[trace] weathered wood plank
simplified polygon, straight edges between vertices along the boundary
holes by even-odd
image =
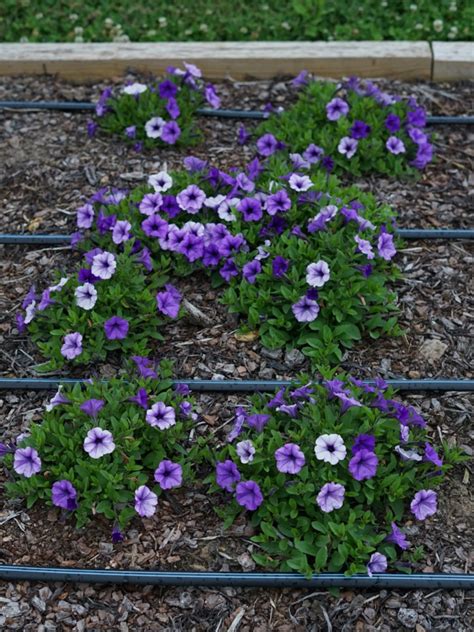
[[[457,81],[465,79],[474,80],[474,43],[470,42],[432,42],[433,58],[433,81]]]
[[[252,78],[269,78],[281,75],[295,75],[304,68],[319,76],[340,77],[354,75],[365,77],[383,77],[407,79],[431,79],[431,51],[428,42],[223,42],[207,43],[148,43],[44,44],[0,44],[0,75],[41,74],[55,74],[73,81],[87,81],[121,75],[128,69],[159,74],[168,66],[187,61],[197,64],[209,79],[219,79],[229,76],[237,79]]]

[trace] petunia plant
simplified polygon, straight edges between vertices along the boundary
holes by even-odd
[[[83,526],[98,514],[115,523],[112,539],[121,539],[121,531],[134,516],[151,517],[159,508],[159,496],[191,481],[194,464],[189,457],[191,438],[196,418],[193,399],[185,385],[172,386],[169,379],[170,367],[165,363],[158,367],[146,357],[134,356],[140,375],[115,378],[107,382],[91,381],[60,389],[47,406],[41,423],[32,424],[28,433],[17,438],[15,443],[1,444],[5,466],[11,470],[13,481],[6,483],[7,493],[14,498],[26,498],[27,508],[40,501],[61,508],[66,514],[74,517],[78,526]]]
[[[150,350],[150,341],[163,339],[160,329],[168,320],[178,318],[180,314],[181,294],[172,284],[166,283],[166,277],[147,272],[147,260],[143,258],[143,251],[134,250],[131,243],[120,253],[116,254],[96,248],[85,254],[83,266],[78,272],[61,278],[59,282],[37,294],[35,288],[31,289],[22,304],[24,312],[17,314],[17,323],[20,331],[27,328],[42,355],[49,360],[37,368],[44,371],[57,369],[68,361],[74,364],[85,364],[105,359],[111,352],[118,351],[127,354],[146,355]]]
[[[406,99],[386,93],[369,81],[363,82],[355,77],[339,84],[321,81],[307,82],[296,103],[285,112],[272,115],[255,130],[256,148],[259,155],[268,157],[281,149],[288,153],[293,161],[305,169],[321,169],[328,172],[350,173],[356,176],[371,173],[382,173],[397,177],[415,175],[433,160],[433,149],[430,136],[425,129],[426,123],[426,113],[413,97]],[[244,133],[241,141],[247,141],[250,137]]]
[[[208,451],[216,472],[209,479],[213,491],[220,490],[227,505],[217,509],[228,527],[243,511],[258,532],[252,539],[258,546],[253,558],[263,566],[297,571],[307,574],[326,571],[370,574],[410,563],[410,543],[402,528],[405,520],[425,521],[437,511],[437,495],[433,488],[443,480],[443,474],[448,468],[440,452],[428,440],[425,421],[415,409],[396,400],[391,390],[380,378],[370,385],[340,374],[319,384],[302,381],[279,391],[273,396],[254,396],[250,407],[238,407],[234,425],[223,448]],[[458,455],[450,454],[450,461],[455,461]]]
[[[194,145],[201,139],[201,134],[195,122],[195,112],[206,104],[214,108],[220,107],[220,100],[213,85],[203,81],[201,70],[194,65],[184,62],[184,69],[170,67],[164,80],[148,85],[137,81],[124,86],[119,94],[114,96],[112,88],[106,88],[102,93],[96,105],[97,123],[91,120],[88,125],[88,132],[91,137],[99,127],[108,133],[117,135],[140,151],[144,148],[165,147],[175,145]]]

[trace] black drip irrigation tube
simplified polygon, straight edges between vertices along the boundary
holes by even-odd
[[[68,111],[72,112],[79,111],[95,111],[95,104],[87,102],[22,101],[0,101],[0,109],[29,110],[47,110]],[[211,109],[203,108],[197,110],[197,114],[201,116],[224,118],[248,119],[263,120],[268,119],[271,113],[260,111],[229,109]],[[427,125],[438,125],[442,124],[457,125],[470,125],[474,124],[474,116],[427,116]]]
[[[295,383],[294,381],[284,380],[231,380],[177,379],[172,381],[172,385],[185,385],[195,392],[273,392],[278,389],[287,387]],[[439,391],[444,392],[454,391],[459,392],[469,392],[474,391],[474,380],[468,379],[388,379],[384,381],[390,386],[400,391],[409,392]],[[70,378],[59,376],[44,378],[0,378],[0,390],[52,390],[57,389],[59,385],[73,385],[86,382],[87,378]],[[375,380],[362,380],[367,385],[376,385]]]
[[[406,240],[436,240],[440,239],[457,240],[469,240],[474,239],[474,229],[399,229],[395,231],[395,235]],[[0,245],[60,245],[70,243],[71,236],[64,234],[0,234]]]
[[[85,582],[95,584],[138,584],[168,586],[235,587],[270,588],[328,588],[332,587],[347,588],[387,589],[401,588],[412,589],[460,589],[469,590],[474,588],[474,575],[462,574],[427,573],[407,574],[391,573],[383,574],[346,576],[338,573],[320,573],[308,578],[296,573],[262,572],[205,572],[173,571],[118,570],[45,567],[0,565],[0,579],[9,581],[20,580],[51,582]]]

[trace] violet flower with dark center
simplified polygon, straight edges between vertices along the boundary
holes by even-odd
[[[236,487],[235,497],[238,504],[246,508],[247,510],[252,511],[256,510],[263,502],[263,496],[259,486],[255,481],[249,480],[251,481],[242,482],[238,483]]]
[[[358,450],[365,449],[373,453],[375,446],[375,436],[370,434],[360,434],[356,436],[354,443],[352,447],[352,452],[353,456]]]
[[[164,195],[161,210],[161,212],[165,213],[171,218],[176,217],[181,211],[181,210],[174,195]]]
[[[134,498],[135,502],[134,506],[135,510],[140,516],[145,517],[149,517],[153,516],[156,511],[156,507],[158,503],[158,499],[157,495],[153,492],[146,486],[142,484],[135,492]]]
[[[134,396],[130,397],[128,401],[134,402],[146,410],[148,409],[148,395],[146,389],[142,387],[143,388],[139,388],[137,394]]]
[[[267,157],[273,155],[277,151],[278,145],[278,141],[272,134],[268,133],[262,136],[257,140],[256,144],[258,152],[263,156]]]
[[[157,192],[145,194],[139,204],[139,209],[140,213],[148,216],[156,214],[160,209],[162,205],[163,201],[163,197],[160,192],[156,191]]]
[[[388,565],[386,556],[380,553],[376,552],[371,555],[371,556],[367,565],[367,570],[369,577],[373,577],[373,573],[382,573],[386,571]]]
[[[371,126],[360,120],[356,120],[351,127],[350,130],[351,137],[357,140],[360,140],[365,138],[369,135],[371,131]]]
[[[163,127],[161,131],[161,140],[166,143],[171,145],[176,143],[179,139],[181,134],[181,130],[178,124],[174,121],[168,121]]]
[[[342,99],[336,97],[327,103],[326,108],[326,112],[328,120],[332,121],[336,121],[343,116],[347,115],[349,111],[349,105]]]
[[[412,512],[418,520],[423,520],[435,514],[437,510],[437,494],[432,490],[420,490],[415,495],[410,505],[410,508]]]
[[[421,107],[417,107],[412,111],[407,112],[407,122],[411,125],[417,127],[422,127],[426,126],[426,114],[425,110]]]
[[[244,217],[245,221],[258,221],[262,218],[263,214],[261,204],[259,200],[255,198],[244,198],[238,203],[237,207],[237,211],[241,213]]]
[[[77,305],[81,308],[87,311],[91,310],[95,306],[97,299],[98,295],[97,291],[92,283],[87,282],[83,285],[77,287],[74,293]]]
[[[36,450],[31,447],[26,447],[24,448],[18,448],[14,454],[13,467],[16,473],[28,478],[30,478],[41,470],[41,460]]]
[[[407,550],[410,546],[410,542],[406,539],[406,535],[399,529],[395,522],[391,522],[391,528],[392,528],[391,532],[385,539],[385,541],[395,544],[403,550]]]
[[[84,441],[83,446],[84,450],[88,453],[91,458],[97,459],[105,455],[113,452],[115,448],[115,445],[112,434],[108,431],[104,430],[99,427],[95,427],[88,432]]]
[[[204,243],[202,238],[197,236],[191,232],[188,232],[183,239],[180,244],[177,250],[178,252],[186,257],[189,262],[193,262],[199,259],[203,256],[204,248]]]
[[[392,113],[386,117],[385,122],[385,126],[388,131],[393,134],[400,130],[400,118],[396,115]]]
[[[136,262],[144,266],[147,271],[150,272],[153,270],[153,265],[151,255],[151,251],[147,247],[143,247],[136,259]]]
[[[63,344],[61,348],[61,353],[66,359],[71,360],[79,356],[82,352],[82,344],[83,336],[78,332],[73,332],[65,336],[63,340]]]
[[[317,496],[316,501],[321,510],[326,513],[329,513],[336,509],[340,509],[344,503],[345,489],[343,485],[337,483],[327,482],[321,489]]]
[[[116,544],[124,540],[124,536],[119,527],[116,523],[114,526],[112,530],[111,538],[113,543]]]
[[[431,462],[438,467],[442,467],[443,461],[434,448],[427,441],[425,444],[424,460]]]
[[[136,356],[136,355],[131,358],[135,363],[137,367],[139,373],[141,377],[156,379],[157,377],[157,373],[154,369],[154,364],[149,358],[141,356]]]
[[[303,158],[311,164],[316,164],[321,160],[324,155],[324,150],[320,147],[312,143],[306,148],[306,149],[303,153]]]
[[[332,157],[330,156],[324,156],[321,161],[321,165],[323,169],[324,169],[329,173],[334,169],[335,163]]]
[[[177,119],[180,115],[180,109],[178,104],[175,98],[172,97],[168,99],[168,100],[165,107],[169,115],[172,119]]]
[[[77,217],[76,222],[78,228],[85,229],[91,228],[93,223],[94,215],[94,210],[92,204],[87,203],[77,209]]]
[[[292,311],[295,317],[298,322],[310,322],[314,321],[317,317],[319,313],[320,309],[318,303],[314,300],[310,299],[305,295],[294,304],[292,306]]]
[[[367,278],[372,274],[373,270],[373,266],[370,264],[367,264],[363,265],[357,265],[356,267],[362,274],[365,278]]]
[[[314,451],[317,459],[334,465],[346,458],[346,448],[343,440],[341,436],[333,433],[334,434],[325,434],[321,435],[316,439]]]
[[[269,215],[274,215],[279,212],[287,212],[291,207],[291,200],[287,193],[284,189],[280,189],[280,190],[273,194],[269,196],[266,201],[266,210]]]
[[[386,142],[385,146],[389,152],[395,155],[406,152],[405,146],[402,140],[401,140],[395,136],[390,136]]]
[[[158,310],[165,315],[171,318],[177,318],[179,313],[180,306],[181,300],[181,294],[172,286],[169,287],[173,289],[167,289],[163,291],[157,293],[156,297],[157,305]]]
[[[197,214],[201,209],[206,199],[206,194],[196,184],[192,184],[180,192],[176,197],[178,203],[180,208],[191,214]]]
[[[124,339],[127,335],[129,330],[129,324],[127,320],[118,316],[114,316],[104,322],[104,328],[105,334],[108,340],[120,340]]]
[[[254,259],[243,266],[242,270],[242,274],[245,280],[250,284],[254,284],[256,280],[256,276],[261,273],[262,268],[260,262],[260,261]]]
[[[180,464],[165,459],[161,461],[154,473],[154,480],[160,485],[161,489],[166,490],[182,485],[182,468]]]
[[[152,405],[151,409],[147,410],[146,415],[146,421],[150,426],[159,428],[161,430],[165,430],[176,424],[176,416],[174,408],[165,404],[164,402],[160,401]]]
[[[299,446],[293,443],[288,443],[274,451],[275,453],[276,467],[281,473],[296,474],[300,471],[305,464],[305,457]]]
[[[183,163],[187,171],[193,173],[197,173],[203,171],[207,166],[208,162],[196,157],[191,155],[184,158]]]
[[[236,444],[236,452],[242,464],[247,464],[253,461],[256,450],[251,440],[244,440]]]
[[[103,280],[107,280],[112,277],[116,269],[117,264],[114,255],[109,252],[105,251],[95,255],[92,260],[91,272],[95,276]]]
[[[309,264],[306,269],[306,282],[312,287],[318,288],[323,287],[330,277],[330,270],[328,265],[324,260],[319,260],[318,262]]]
[[[243,124],[242,123],[239,127],[238,134],[238,144],[240,145],[246,145],[251,137],[251,133],[248,132]]]
[[[349,470],[353,478],[358,481],[369,479],[375,476],[378,464],[378,459],[375,453],[362,447],[361,449],[356,452],[349,462]]]
[[[289,268],[289,261],[283,257],[278,255],[272,260],[272,273],[273,277],[279,279],[284,277]]]
[[[80,406],[80,410],[86,414],[96,419],[97,415],[104,406],[105,405],[105,401],[101,399],[90,399],[83,402]]]
[[[386,261],[390,261],[397,253],[393,240],[393,235],[387,233],[383,226],[378,238],[377,245],[379,256],[386,260]]]
[[[154,117],[146,122],[145,127],[145,131],[148,138],[156,139],[161,137],[162,131],[164,127],[165,122],[163,118],[159,117]]]
[[[357,150],[358,146],[358,141],[354,138],[349,137],[345,135],[340,141],[337,148],[339,153],[343,155],[348,159],[351,159],[355,154]]]
[[[162,192],[166,191],[172,187],[173,181],[170,175],[166,171],[162,171],[158,173],[151,175],[148,179],[148,183],[154,190],[158,192]]]
[[[56,506],[71,511],[76,510],[78,505],[77,500],[77,491],[69,480],[62,480],[54,483],[51,490],[52,498],[52,503]]]
[[[257,432],[261,432],[270,419],[270,415],[261,413],[259,414],[252,414],[246,416],[246,421],[249,427],[254,428]]]
[[[163,99],[167,99],[175,97],[177,93],[178,89],[175,83],[168,79],[158,84],[158,88],[159,96]]]
[[[232,492],[236,483],[240,480],[241,476],[239,471],[237,467],[234,462],[228,459],[223,462],[217,463],[216,468],[216,481],[217,485],[229,492]]]
[[[141,227],[143,231],[148,237],[163,238],[167,236],[168,230],[168,223],[164,220],[158,215],[151,215],[141,222]]]
[[[238,276],[239,272],[237,267],[233,259],[229,257],[225,262],[219,271],[220,276],[230,283],[231,277]]]
[[[314,185],[309,177],[305,175],[303,176],[296,173],[292,173],[288,179],[288,182],[291,189],[298,192],[305,192]]]

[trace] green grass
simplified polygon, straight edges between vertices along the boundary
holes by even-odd
[[[474,2],[467,0],[362,0],[352,2],[347,0],[269,0],[265,1],[213,0],[184,0],[176,2],[152,0],[0,0],[0,41],[11,42],[24,41],[35,42],[84,41],[89,42],[112,41],[162,41],[347,40],[471,40],[474,20]]]

